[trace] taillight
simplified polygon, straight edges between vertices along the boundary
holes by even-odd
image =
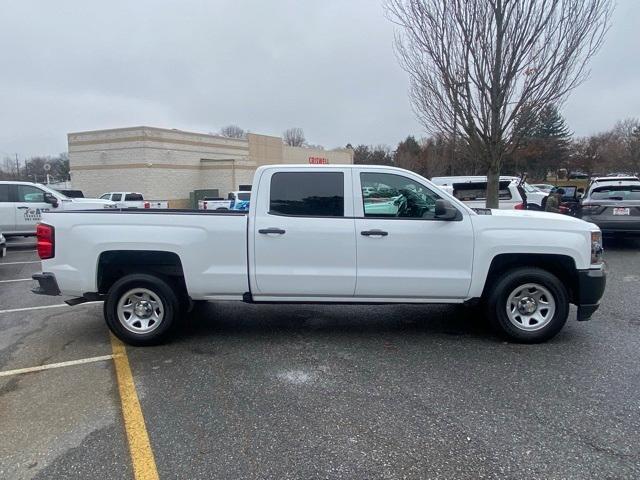
[[[145,209],[149,209],[150,207],[150,203],[148,202],[144,202],[144,207]]]
[[[43,260],[53,258],[55,254],[55,232],[54,227],[43,223],[39,223],[36,228],[37,244],[37,250],[39,257]]]
[[[514,206],[514,209],[519,210],[524,210],[525,208],[525,207],[523,203],[519,203]]]

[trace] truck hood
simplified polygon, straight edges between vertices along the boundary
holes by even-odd
[[[547,227],[554,229],[584,230],[586,231],[599,230],[596,225],[577,218],[556,213],[528,210],[517,210],[513,209],[507,210],[491,209],[491,213],[490,217],[499,217],[497,218],[508,217],[513,218],[515,222],[534,228],[544,229]]]

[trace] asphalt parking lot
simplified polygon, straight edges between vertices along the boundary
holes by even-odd
[[[465,308],[449,306],[258,306],[220,303],[200,309],[188,318],[169,344],[151,348],[126,348],[135,399],[125,393],[99,303],[66,308],[61,299],[31,295],[29,277],[40,269],[32,239],[10,239],[8,256],[0,261],[0,479],[44,478],[156,478],[256,478],[292,479],[335,478],[640,478],[640,242],[622,240],[605,243],[609,277],[603,305],[590,322],[577,323],[574,314],[558,337],[545,344],[529,346],[505,343],[494,335]],[[146,464],[131,455],[128,444],[137,440],[122,419],[132,402],[138,401],[151,454]],[[39,371],[15,372],[43,365],[56,367]]]

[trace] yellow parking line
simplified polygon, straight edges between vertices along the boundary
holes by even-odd
[[[111,333],[111,343],[125,427],[134,474],[135,480],[158,480],[158,474],[156,465],[139,400],[137,394],[128,358],[124,344]]]

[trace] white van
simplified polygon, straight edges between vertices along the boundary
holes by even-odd
[[[6,237],[18,235],[28,236],[35,235],[36,225],[40,220],[42,212],[61,210],[85,210],[109,208],[116,208],[116,203],[106,200],[82,198],[68,198],[63,194],[44,185],[29,182],[9,181],[0,181],[0,230]]]
[[[450,176],[448,177],[435,177],[431,179],[432,182],[468,205],[472,208],[484,208],[486,203],[487,176]],[[499,181],[499,209],[521,209],[523,204],[523,199],[517,188],[520,178],[512,176],[500,176]],[[542,201],[548,194],[533,187],[525,182],[523,186],[527,197],[527,201],[529,209],[538,210],[542,210]]]

